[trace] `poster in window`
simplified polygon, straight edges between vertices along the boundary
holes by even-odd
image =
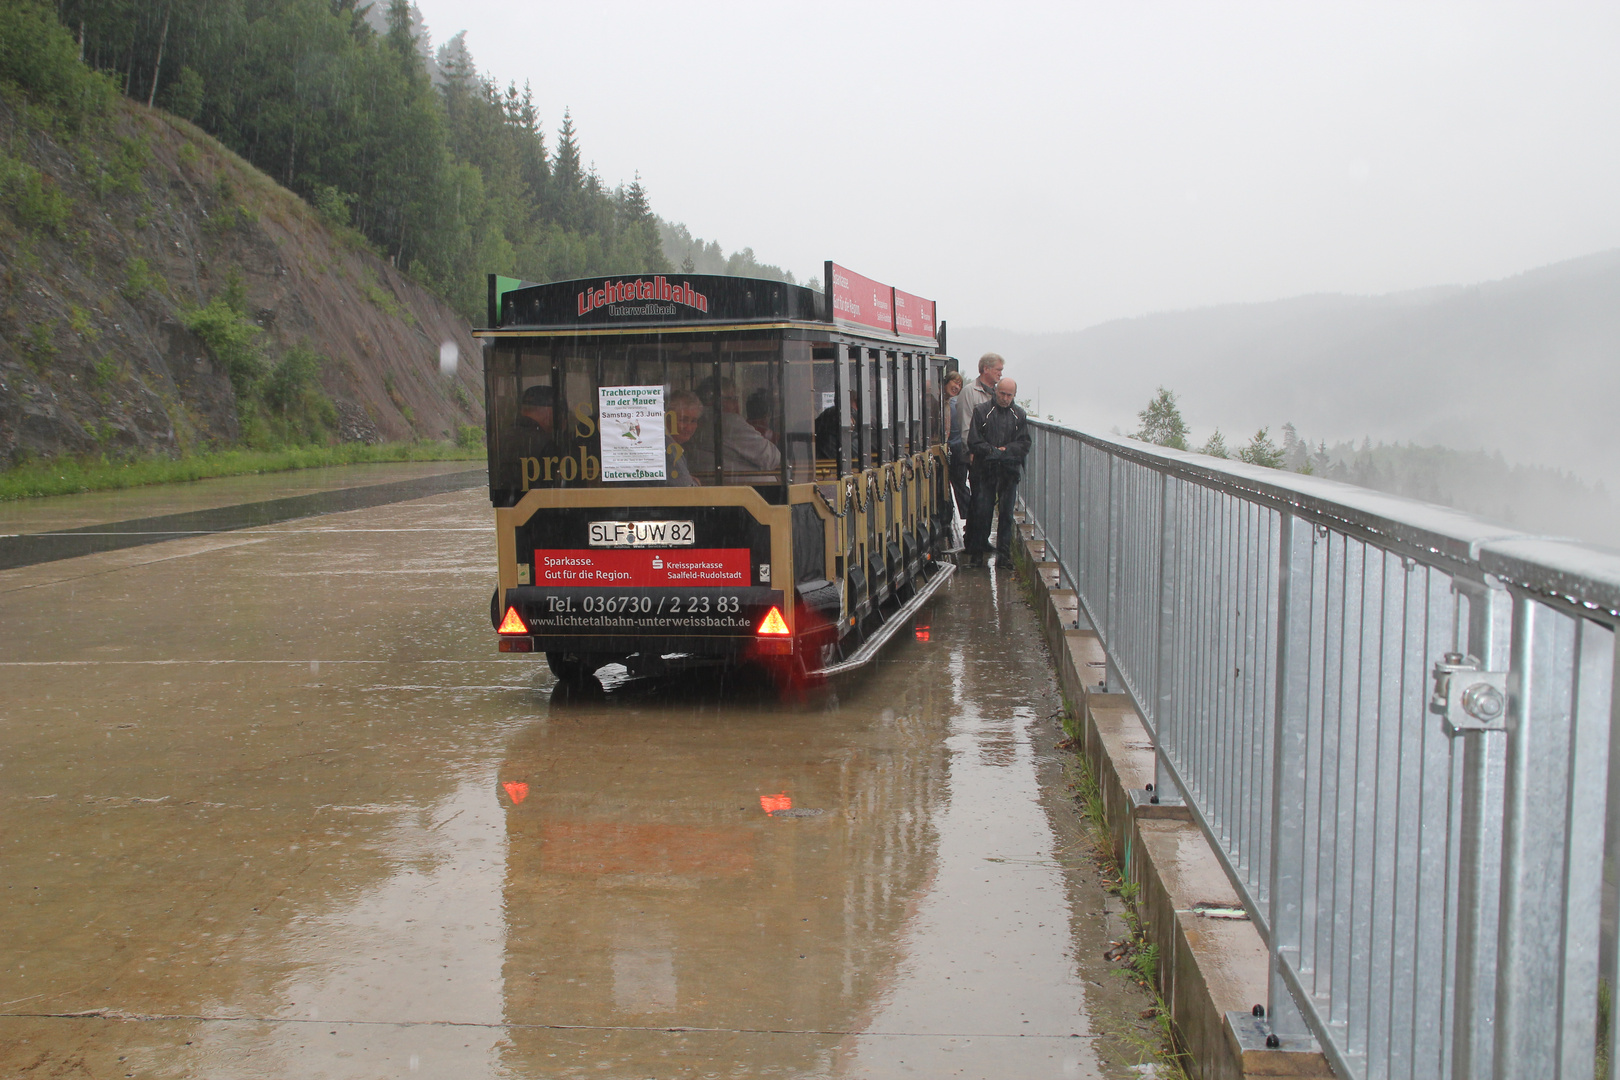
[[[662,385],[603,387],[599,389],[602,479],[606,482],[643,481],[664,481],[668,479],[666,471],[664,389]]]

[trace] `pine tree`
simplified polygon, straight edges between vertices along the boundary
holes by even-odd
[[[1186,438],[1189,430],[1177,407],[1175,394],[1161,385],[1146,408],[1137,414],[1142,427],[1131,437],[1158,445],[1181,450],[1187,450]]]
[[[449,88],[470,92],[478,79],[477,68],[465,43],[466,33],[464,29],[454,35],[437,51],[437,62]]]
[[[1260,428],[1251,441],[1245,446],[1239,449],[1238,454],[1239,459],[1247,463],[1274,469],[1282,468],[1284,462],[1282,450],[1269,438],[1269,428]]]
[[[554,217],[566,229],[577,229],[581,222],[585,180],[577,134],[571,118],[571,111],[565,108],[564,118],[557,137],[557,147],[553,157],[551,172]]]
[[[626,189],[621,205],[626,223],[632,225],[638,225],[651,222],[652,216],[645,189],[641,182],[638,170],[630,186]]]
[[[1222,434],[1217,427],[1198,452],[1210,456],[1223,459],[1230,458],[1229,450]]]
[[[1289,422],[1284,424],[1282,451],[1284,466],[1294,471],[1309,474],[1314,471],[1311,459],[1311,449],[1308,442],[1300,437],[1294,425]]]

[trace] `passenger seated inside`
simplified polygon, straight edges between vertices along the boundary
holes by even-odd
[[[699,384],[697,393],[706,409],[718,409],[721,417],[722,465],[727,472],[771,472],[778,469],[781,459],[779,449],[747,422],[741,414],[739,397],[734,380],[728,377],[717,381],[712,377]],[[694,473],[712,472],[715,463],[713,422],[699,424],[699,430],[686,447]]]
[[[814,421],[815,452],[818,459],[831,461],[837,459],[839,451],[840,435],[842,427],[838,408],[835,404],[819,412]],[[850,395],[853,414],[857,407],[856,396],[852,391]]]
[[[542,384],[528,387],[521,395],[515,426],[517,433],[512,450],[519,456],[542,458],[567,452],[559,448],[560,442],[555,431],[554,422],[553,387]]]
[[[699,482],[692,474],[689,460],[688,445],[698,430],[704,413],[704,406],[696,394],[689,390],[681,390],[670,396],[668,415],[670,422],[669,438],[666,444],[666,482],[668,486],[698,486]]]
[[[750,394],[747,400],[744,412],[747,423],[774,445],[780,441],[770,426],[771,398],[768,390],[760,389]]]
[[[553,408],[551,400],[551,387],[544,385],[533,385],[524,391],[520,400],[517,428],[524,430],[538,430],[550,434],[553,430]]]

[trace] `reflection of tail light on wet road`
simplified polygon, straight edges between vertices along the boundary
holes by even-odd
[[[781,811],[792,809],[792,799],[785,793],[760,796],[761,809],[767,814],[773,815]]]
[[[918,625],[914,627],[914,633],[916,640],[923,642],[928,642],[931,637],[931,625]]]

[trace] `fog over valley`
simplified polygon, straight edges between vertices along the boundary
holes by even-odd
[[[987,327],[950,327],[950,348],[969,366],[984,350],[1003,353],[1033,409],[1086,431],[1131,433],[1138,429],[1138,414],[1161,385],[1175,392],[1195,450],[1218,428],[1233,452],[1263,427],[1280,446],[1288,423],[1315,451],[1321,442],[1344,458],[1368,441],[1500,454],[1500,466],[1458,455],[1446,466],[1432,454],[1408,467],[1432,479],[1374,485],[1480,512],[1500,520],[1607,541],[1615,522],[1605,491],[1620,492],[1620,446],[1613,437],[1614,407],[1620,392],[1620,249],[1545,266],[1502,280],[1367,296],[1320,294],[1274,301],[1155,313],[1064,333],[1031,334]],[[1594,498],[1601,504],[1577,515],[1567,504]],[[1526,472],[1511,481],[1512,466],[1541,466],[1550,472]],[[1364,481],[1349,460],[1346,479]],[[1583,484],[1556,477],[1557,470],[1574,474]]]

